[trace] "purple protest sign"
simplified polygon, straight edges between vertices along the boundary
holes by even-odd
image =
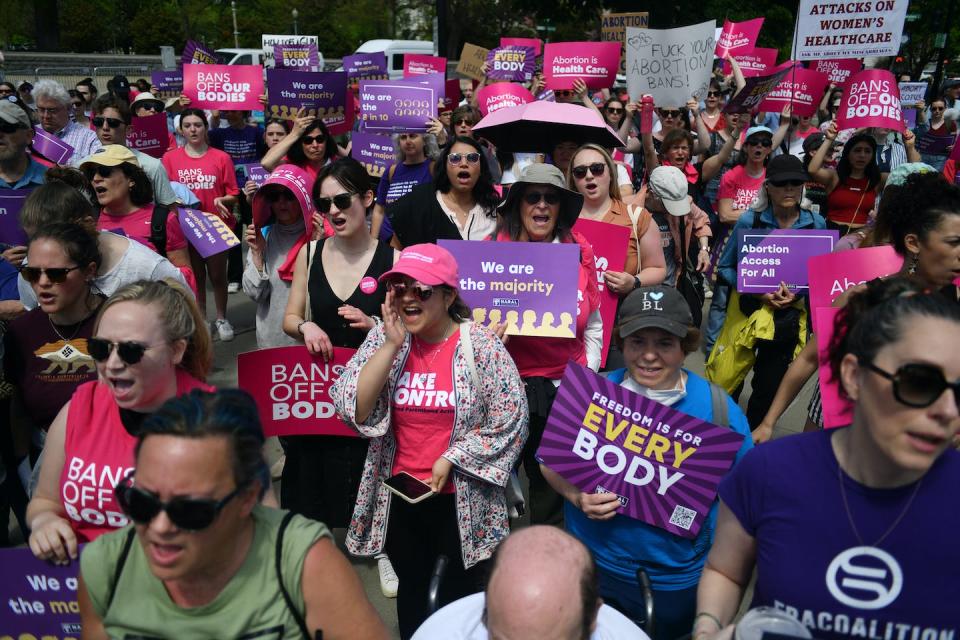
[[[579,247],[574,243],[515,243],[504,241],[463,241],[441,240],[437,243],[451,252],[459,265],[460,295],[473,311],[475,321],[484,324],[503,323],[507,325],[507,334],[574,338],[578,296]]]
[[[784,68],[769,75],[757,76],[746,78],[744,87],[738,91],[734,97],[730,99],[723,109],[723,113],[740,113],[756,109],[769,93],[779,85],[786,74],[790,72],[790,68]]]
[[[3,568],[4,579],[0,583],[0,627],[3,638],[80,638],[81,629],[77,592],[79,563],[75,561],[65,566],[54,565],[35,557],[28,547],[0,549],[0,564]]]
[[[730,429],[705,422],[635,393],[575,363],[567,366],[545,427],[536,458],[586,493],[615,493],[621,501],[619,513],[686,538],[697,536],[716,498],[718,485],[733,463],[744,441],[744,436]]]
[[[188,40],[184,47],[181,59],[183,65],[192,64],[219,64],[215,52],[204,45],[193,40]]]
[[[536,64],[534,48],[526,46],[508,46],[495,48],[489,51],[487,58],[488,68],[487,77],[493,80],[501,80],[513,82],[529,82],[535,73]]]
[[[35,136],[32,144],[33,149],[49,160],[57,164],[64,164],[74,155],[74,148],[56,136],[45,131],[38,125],[35,128]]]
[[[425,132],[430,118],[436,116],[439,97],[435,86],[422,84],[415,80],[396,80],[394,81],[361,81],[359,90],[360,110],[365,130],[373,132]]]
[[[151,73],[151,85],[162,95],[178,96],[183,90],[183,74],[182,70],[174,70],[172,71],[155,71]]]
[[[20,226],[19,215],[25,200],[31,193],[33,189],[0,189],[0,243],[16,246],[25,246],[28,241],[27,235]]]
[[[237,237],[218,216],[193,209],[181,207],[178,211],[178,217],[182,231],[189,242],[195,248],[202,258],[206,258],[228,250],[233,247],[239,245],[240,241]]]
[[[274,45],[274,62],[276,68],[290,69],[304,71],[317,71],[320,65],[318,48],[316,44],[308,43],[306,44],[278,44]]]
[[[949,147],[955,143],[955,137],[952,135],[937,135],[928,130],[924,134],[916,138],[915,147],[918,152],[925,154],[946,156],[949,152]]]
[[[248,164],[242,164],[237,166],[238,169],[242,169],[244,171],[247,178],[255,183],[259,189],[267,179],[270,173],[266,170],[258,163],[250,163]]]
[[[348,113],[346,108],[347,84],[347,75],[343,72],[309,72],[284,69],[267,69],[267,87],[269,99],[268,113],[270,117],[293,120],[298,109],[306,108],[309,115],[321,118],[334,135],[347,131],[352,123],[352,113]]]
[[[388,79],[389,75],[388,73],[386,57],[383,52],[376,52],[372,53],[359,53],[343,57],[342,62],[344,69],[347,74],[348,78],[351,82],[361,79]]]
[[[812,257],[831,253],[839,237],[839,232],[835,230],[787,229],[738,229],[736,238],[738,254],[737,277],[737,290],[741,293],[768,293],[778,291],[781,282],[785,282],[791,291],[808,289],[808,260]]]
[[[396,152],[393,140],[390,136],[364,132],[354,132],[351,137],[351,156],[365,167],[370,176],[379,178],[390,166],[396,162]]]
[[[169,137],[166,114],[160,113],[144,117],[133,117],[132,122],[127,131],[127,146],[131,148],[156,158],[161,158],[169,146]]]

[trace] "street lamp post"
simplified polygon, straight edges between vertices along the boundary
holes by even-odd
[[[293,8],[291,12],[293,20],[294,31],[294,35],[299,35],[298,30],[298,16],[299,14],[297,9]]]
[[[231,0],[231,4],[233,24],[233,30],[235,44],[235,48],[239,48],[239,42],[238,38],[239,34],[237,26],[236,0]]]

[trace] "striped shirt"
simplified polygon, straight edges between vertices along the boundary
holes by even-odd
[[[79,124],[72,122],[61,130],[55,133],[55,135],[73,148],[74,152],[67,162],[68,166],[78,167],[82,161],[95,152],[101,149],[102,145],[94,131],[89,128]]]

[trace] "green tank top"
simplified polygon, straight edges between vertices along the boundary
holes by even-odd
[[[173,603],[161,581],[154,577],[139,541],[133,540],[119,580],[111,590],[117,565],[130,527],[100,537],[85,547],[81,556],[81,572],[94,609],[101,619],[110,638],[121,638],[197,640],[255,638],[269,640],[303,639],[303,634],[282,595],[277,580],[275,558],[278,529],[286,512],[257,505],[252,512],[255,523],[254,539],[246,559],[237,573],[213,601],[201,607],[185,609]],[[306,553],[315,542],[331,535],[326,525],[295,515],[287,526],[283,539],[281,570],[285,587],[298,611],[302,616],[305,609],[301,586],[301,577]],[[112,590],[113,599],[107,607]]]

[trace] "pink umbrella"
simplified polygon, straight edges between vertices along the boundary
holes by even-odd
[[[624,146],[623,142],[596,111],[581,105],[539,101],[513,107],[500,109],[482,118],[474,128],[475,134],[488,140],[502,151],[551,153],[554,146],[561,142],[573,142],[577,144],[594,143],[608,149]]]

